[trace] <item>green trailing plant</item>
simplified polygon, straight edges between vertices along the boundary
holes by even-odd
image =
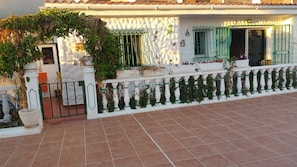
[[[87,16],[83,13],[78,12],[66,9],[60,10],[54,8],[43,10],[35,14],[21,16],[19,17],[13,16],[0,20],[0,77],[11,77],[15,71],[18,73],[20,88],[19,99],[23,100],[19,103],[23,109],[27,107],[27,102],[24,72],[24,65],[35,61],[43,57],[37,45],[44,43],[54,37],[66,37],[70,34],[75,34],[78,36],[82,36],[84,41],[84,47],[87,52],[93,59],[92,59],[96,73],[95,72],[96,79],[98,83],[107,78],[114,78],[116,75],[116,69],[119,69],[121,65],[119,61],[120,52],[119,45],[117,38],[105,27],[105,23],[98,18]]]
[[[207,84],[206,87],[207,95],[208,99],[213,99],[213,93],[215,89],[214,85],[212,84],[216,81],[213,80],[211,75],[210,74],[207,78],[207,82],[206,80]]]
[[[225,88],[225,94],[227,97],[231,97],[230,96],[234,90],[234,80],[233,76],[234,78],[234,74],[235,60],[236,60],[235,57],[231,57],[230,59],[224,61],[224,69],[228,71],[227,72],[225,76],[224,77],[226,90]]]
[[[160,83],[160,90],[161,94],[160,97],[160,103],[162,104],[166,104],[165,89],[165,80],[163,79]]]
[[[148,102],[149,96],[147,92],[148,87],[145,85],[142,89],[141,87],[139,94],[140,94],[139,105],[141,108],[145,108],[146,107]]]
[[[131,109],[136,109],[137,100],[136,102],[135,96],[133,96],[130,98],[129,105]]]
[[[202,75],[200,75],[197,80],[198,87],[197,90],[197,101],[199,102],[203,101],[204,97],[204,88],[203,79]]]
[[[149,99],[151,106],[155,106],[156,105],[156,101],[155,88],[150,88],[150,98]]]
[[[172,104],[176,103],[175,90],[176,90],[175,79],[174,78],[170,78],[169,84],[170,94],[170,101]]]
[[[107,104],[107,108],[108,112],[114,112],[115,108],[113,96],[113,88],[111,83],[108,83],[106,86],[105,94],[106,96]]]
[[[189,102],[192,102],[196,100],[197,98],[197,88],[195,84],[195,80],[193,76],[190,76],[188,82],[188,86],[189,98]]]
[[[180,97],[180,103],[188,103],[189,101],[189,94],[188,85],[187,85],[185,80],[183,76],[179,81]]]

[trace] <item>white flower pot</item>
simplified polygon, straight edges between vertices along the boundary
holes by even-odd
[[[35,127],[39,125],[39,121],[41,117],[41,113],[39,109],[33,108],[29,109],[25,108],[27,109],[22,109],[18,111],[18,113],[26,129],[27,128],[31,128]]]

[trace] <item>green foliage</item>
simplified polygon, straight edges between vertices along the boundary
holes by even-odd
[[[160,93],[161,91],[160,102],[162,104],[166,104],[165,89],[165,80],[163,79],[161,84],[160,85]]]
[[[54,8],[43,10],[35,14],[20,16],[21,17],[12,16],[8,18],[0,20],[0,77],[8,77],[12,76],[13,72],[18,72],[21,82],[22,98],[24,101],[26,97],[24,94],[26,93],[25,82],[23,78],[24,73],[23,68],[25,64],[38,60],[43,56],[37,46],[53,38],[54,36],[59,37],[65,37],[69,35],[69,33],[76,33],[77,36],[82,36],[85,42],[84,46],[88,54],[93,57],[93,61],[96,73],[96,80],[99,81],[109,78],[114,78],[116,75],[116,69],[120,68],[119,58],[120,52],[118,45],[118,41],[114,35],[105,27],[105,23],[98,18],[87,16],[83,13],[66,9],[60,10]],[[110,107],[113,104],[109,104]]]
[[[147,105],[149,96],[147,92],[148,87],[144,86],[141,90],[140,88],[140,92],[139,95],[140,93],[139,105],[141,108],[145,108]]]
[[[151,106],[155,106],[156,104],[155,90],[155,88],[150,88],[150,100],[149,98]]]
[[[133,96],[130,98],[129,105],[131,109],[136,109],[136,105],[137,101],[136,102],[135,96]]]
[[[188,103],[189,101],[189,96],[188,85],[187,87],[186,82],[184,78],[185,77],[182,77],[179,82],[180,96],[180,102],[183,103]]]
[[[191,76],[188,81],[188,87],[189,97],[189,101],[192,102],[197,99],[197,86],[195,84],[195,80],[193,76]]]
[[[170,83],[169,81],[170,86],[169,84],[170,94],[170,101],[173,105],[176,101],[175,92],[176,88],[175,83],[175,79],[174,78],[170,78]]]

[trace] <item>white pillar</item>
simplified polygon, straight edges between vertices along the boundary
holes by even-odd
[[[38,77],[36,61],[32,63],[27,64],[24,66],[25,72],[24,76],[26,88],[27,100],[28,108],[35,108],[39,110],[40,113],[41,111],[41,107],[39,91],[39,86]],[[41,112],[40,115],[39,126],[43,127],[43,120]],[[30,79],[27,79],[28,78]]]
[[[87,65],[89,66],[84,66],[83,70],[84,76],[85,91],[86,99],[86,103],[87,115],[87,119],[93,119],[97,118],[98,114],[97,95],[96,85],[95,78],[95,71],[93,66],[91,65]]]

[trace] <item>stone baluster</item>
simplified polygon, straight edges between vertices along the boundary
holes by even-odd
[[[140,81],[136,80],[135,82],[134,80],[135,94],[135,99],[137,103],[139,103],[140,97],[140,86],[142,85]]]
[[[112,83],[112,88],[113,86],[112,91],[113,89],[113,94],[114,106],[115,110],[119,110],[118,103],[119,105],[119,100],[117,88],[118,83]]]
[[[236,73],[237,77],[236,75],[237,79],[237,85],[236,86],[237,90],[236,95],[241,96],[242,96],[242,84],[241,75],[242,71],[237,71]]]
[[[253,94],[257,94],[258,93],[257,88],[258,87],[257,74],[258,71],[256,70],[252,70],[253,76]]]
[[[250,93],[250,81],[249,76],[250,72],[251,71],[247,70],[245,72],[244,70],[245,78],[245,84],[244,85],[247,92],[247,95],[251,94]]]
[[[226,90],[225,86],[225,82],[224,77],[226,73],[220,73],[220,98],[225,98],[226,97],[225,92],[225,88]]]
[[[10,122],[10,119],[11,117],[9,113],[10,111],[9,107],[8,102],[7,90],[1,90],[0,93],[2,100],[2,110],[4,114],[3,119],[4,122]]]
[[[282,69],[282,80],[283,78],[282,86],[282,90],[288,89],[286,87],[286,69],[284,66]]]
[[[170,104],[170,86],[169,88],[170,84],[170,80],[169,76],[165,78],[165,92],[166,104]]]
[[[279,86],[280,81],[279,77],[280,73],[279,74],[280,68],[277,68],[275,69],[276,73],[276,77],[275,75],[276,78],[274,90],[276,91],[280,91]]]
[[[128,90],[129,86],[129,82],[128,81],[124,81],[124,98],[125,106],[125,110],[128,109],[126,110],[130,110],[130,106],[129,103],[130,99],[129,94],[129,88]]]
[[[176,87],[175,92],[175,97],[176,103],[180,103],[180,93],[184,93],[182,92],[180,92],[179,82],[181,78],[182,77],[176,77],[174,78],[175,84],[175,89]]]
[[[267,90],[265,91],[270,92],[272,92],[272,69],[270,68],[268,69],[267,70],[268,75],[267,82]]]
[[[107,91],[106,87],[106,83],[104,84],[102,84],[102,89],[101,87],[102,95],[102,101],[104,113],[105,113],[109,112],[107,110],[107,105],[108,101],[107,103],[106,91]]]
[[[263,93],[265,84],[265,75],[264,77],[265,70],[261,69],[260,70],[261,75],[260,78],[260,93]]]
[[[160,87],[160,79],[155,79],[155,92],[156,104],[159,105],[160,103],[161,94]]]
[[[150,91],[151,86],[150,83],[151,80],[147,80],[147,79],[143,82],[145,83],[144,87],[144,91],[147,91],[147,94],[150,95],[151,91],[150,93],[151,89]],[[150,99],[148,96],[148,99],[147,104],[150,104]],[[151,107],[151,105],[147,105],[146,108]]]

